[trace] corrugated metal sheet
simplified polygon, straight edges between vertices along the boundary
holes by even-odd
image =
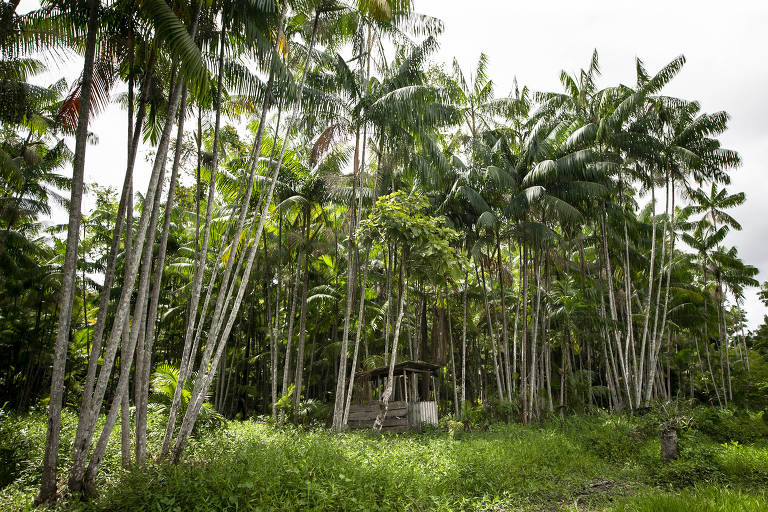
[[[409,404],[409,409],[408,413],[409,425],[412,429],[420,430],[422,423],[427,423],[437,425],[438,423],[437,403],[434,401],[421,401],[415,403]]]

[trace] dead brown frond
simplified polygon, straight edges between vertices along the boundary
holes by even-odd
[[[342,134],[346,131],[346,126],[341,123],[334,123],[328,127],[321,133],[312,147],[309,164],[313,167],[317,164],[323,155],[326,154],[329,149],[338,138]]]
[[[116,74],[112,62],[101,60],[94,63],[90,104],[90,116],[96,116],[109,104],[111,89],[114,83]],[[77,127],[83,81],[82,75],[74,84],[71,91],[60,105],[56,118],[58,122],[63,128],[65,132],[74,133]]]

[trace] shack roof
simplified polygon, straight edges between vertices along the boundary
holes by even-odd
[[[395,365],[394,370],[394,375],[401,375],[406,372],[430,373],[442,367],[440,365],[423,361],[404,361]],[[365,379],[388,375],[389,369],[389,365],[367,370],[361,370],[355,373],[356,378],[363,378]]]

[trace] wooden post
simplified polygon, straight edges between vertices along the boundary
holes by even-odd
[[[371,380],[370,375],[366,380],[366,386],[368,393],[368,402],[372,402],[372,396],[373,392]]]

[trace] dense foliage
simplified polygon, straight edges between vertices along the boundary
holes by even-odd
[[[67,469],[69,490],[90,493],[119,435],[121,465],[143,467],[150,455],[182,461],[186,445],[225,419],[267,416],[279,424],[325,422],[337,432],[345,431],[355,371],[389,365],[387,403],[396,362],[419,359],[441,365],[436,394],[414,389],[416,396],[438,400],[440,415],[458,424],[506,422],[536,423],[583,412],[644,412],[658,401],[693,400],[724,411],[768,408],[768,333],[745,333],[744,288],[756,285],[757,271],[725,244],[727,233],[742,228],[729,211],[746,199],[726,189],[741,160],[717,138],[728,128],[727,112],[705,113],[697,101],[666,96],[663,89],[685,67],[682,55],[654,73],[637,60],[635,84],[601,85],[597,52],[578,74],[561,73],[562,92],[534,92],[520,86],[498,98],[483,55],[469,76],[456,61],[449,69],[431,61],[443,25],[400,0],[215,1],[115,0],[50,1],[23,15],[14,1],[0,3],[0,349],[0,403],[19,412],[46,405],[49,418],[40,500],[56,500],[58,469]],[[112,100],[127,108],[126,125],[108,136],[124,135],[128,150],[124,187],[119,191],[82,182],[91,120]],[[74,84],[32,85],[33,77],[45,70],[43,56],[83,57],[83,71]],[[459,450],[475,461],[523,449],[523,437],[549,435],[508,426],[513,442],[484,450],[482,437]],[[287,448],[279,453],[254,452],[218,445],[222,470],[237,466],[239,457],[294,457]],[[142,140],[154,148],[148,184],[134,179],[135,158]],[[235,438],[284,436],[260,426],[227,424]],[[398,499],[417,500],[436,483],[396,476],[411,485]],[[77,425],[65,457],[59,456],[61,416]],[[136,480],[136,485],[157,485],[193,470],[162,467],[155,482]],[[466,493],[451,487],[436,507],[461,506]],[[69,210],[69,222],[59,227],[47,223],[56,204]],[[321,452],[341,441],[317,432]],[[82,212],[83,193],[94,196],[96,208]],[[711,461],[710,469],[728,476],[727,462]],[[392,478],[372,466],[370,478]],[[582,483],[559,491],[570,496]]]

